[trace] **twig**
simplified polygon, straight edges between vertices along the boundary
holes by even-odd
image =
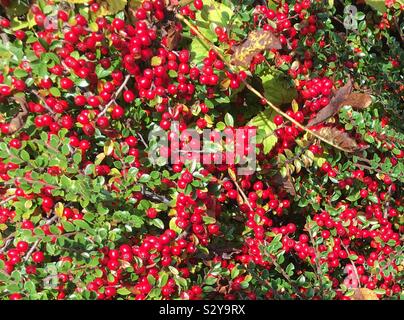
[[[385,172],[382,170],[365,165],[357,163],[353,163],[353,165],[362,169],[368,170],[369,171],[373,171],[386,175],[390,176],[394,178],[399,179],[403,177],[403,175],[400,175],[396,176],[389,173]]]
[[[324,296],[324,291],[322,279],[323,274],[322,272],[320,263],[319,258],[320,254],[319,253],[317,244],[315,243],[313,235],[310,228],[307,228],[312,245],[315,251],[315,259],[316,269],[316,273],[319,283],[321,295]]]
[[[5,244],[4,242],[4,244],[0,249],[0,253],[3,253],[12,242],[15,236],[15,233],[10,234],[7,238],[4,239]]]
[[[114,95],[114,96],[110,101],[99,114],[98,113],[97,119],[101,117],[106,113],[108,109],[115,101],[115,100],[120,94],[126,85],[129,80],[131,76],[127,74],[123,82]]]
[[[30,249],[27,253],[24,259],[26,261],[28,261],[30,257],[39,244],[41,240],[42,239],[37,239]]]
[[[302,299],[302,297],[300,294],[299,288],[295,285],[293,281],[288,275],[284,269],[280,266],[276,260],[272,258],[270,254],[269,254],[265,256],[268,257],[270,261],[275,267],[280,274],[285,278],[292,287],[294,290],[297,296]]]
[[[148,145],[144,139],[141,133],[136,134],[138,135],[141,141],[146,148],[148,148]]]
[[[7,34],[6,33],[2,33],[1,32],[0,37],[5,45],[9,44],[10,42]]]
[[[171,201],[167,198],[161,195],[159,195],[153,192],[146,189],[144,185],[142,185],[142,188],[141,192],[143,196],[150,200],[163,203],[165,204],[169,204]]]
[[[190,227],[189,225],[187,228],[176,237],[175,241],[179,241],[178,240],[186,238],[189,235]]]
[[[39,244],[41,242],[42,238],[38,238],[27,253],[24,259],[26,261],[28,261],[30,257]],[[53,223],[54,221],[58,219],[58,217],[55,213],[54,216],[46,221],[45,225],[49,225]]]
[[[54,117],[55,117],[55,113],[47,104],[43,97],[41,97],[37,91],[33,90],[32,89],[32,93],[36,96],[37,96],[38,99],[42,102],[45,109]]]
[[[5,199],[0,202],[0,206],[8,202],[9,201],[14,199],[15,198],[17,197],[14,195],[12,196],[11,196]]]
[[[395,26],[399,35],[401,40],[401,44],[404,43],[404,36],[402,30],[399,25],[397,21],[397,20],[396,16],[393,16],[392,18],[394,26]]]
[[[390,204],[392,189],[392,185],[390,185],[387,192],[386,197],[388,197],[385,205],[384,217],[386,220],[388,216],[388,212],[390,208]]]
[[[297,127],[309,133],[320,140],[335,148],[347,153],[352,153],[352,151],[339,146],[330,141],[312,130],[304,126],[298,122],[290,116],[277,107],[271,102],[267,99],[258,91],[253,87],[244,79],[241,80],[248,89],[263,101],[270,107],[279,114],[293,123]],[[177,13],[176,18],[183,22],[195,33],[197,37],[205,43],[205,45],[215,52],[230,70],[230,71],[234,72],[233,66],[228,62],[218,48],[215,46],[202,34],[181,14]]]
[[[238,190],[243,198],[244,201],[248,206],[251,211],[254,211],[248,199],[248,198],[242,189],[239,185],[235,178],[233,178],[230,174],[230,176],[232,180],[235,184]]]

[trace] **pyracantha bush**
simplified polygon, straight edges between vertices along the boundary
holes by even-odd
[[[403,226],[401,188],[404,180],[403,149],[403,4],[401,0],[319,1],[143,0],[0,0],[0,298],[5,299],[396,299],[402,298]],[[156,151],[158,139],[148,133],[157,128],[168,133],[170,142],[187,129],[214,129],[213,134],[232,133],[237,129],[256,129],[256,146],[248,136],[215,143],[212,165],[182,157],[178,163],[152,161],[150,154]],[[256,158],[256,169],[247,175],[239,175],[240,157],[229,163],[225,153],[235,145],[243,145],[242,156],[252,151]],[[174,152],[172,146],[158,149],[160,160]],[[180,141],[181,148],[191,141]]]

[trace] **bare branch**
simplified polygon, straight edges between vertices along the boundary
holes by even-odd
[[[116,98],[118,98],[120,94],[125,87],[131,76],[127,74],[123,82],[114,95],[114,96],[110,101],[99,114],[97,117],[97,119],[103,116],[107,111],[110,106],[114,103]]]

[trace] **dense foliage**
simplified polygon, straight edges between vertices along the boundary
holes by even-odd
[[[404,179],[403,86],[403,3],[399,0],[332,1],[175,0],[0,0],[0,299],[398,299],[402,298],[403,226],[401,190]],[[212,159],[222,162],[209,164],[182,158],[178,164],[162,160],[174,150],[158,147],[158,139],[148,133],[159,127],[168,133],[170,142],[186,129],[217,129],[211,134],[232,133],[237,129],[257,129],[255,147],[251,138],[243,134],[243,156],[252,150],[256,157],[256,170],[248,175],[238,175],[240,157],[230,164],[224,155],[242,142],[237,139],[215,141]],[[148,155],[154,150],[163,157],[155,163]],[[178,121],[177,133],[170,125]]]

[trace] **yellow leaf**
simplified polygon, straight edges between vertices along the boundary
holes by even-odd
[[[172,207],[168,213],[168,217],[169,216],[171,217],[176,216],[177,212],[176,213],[176,209],[173,208]]]
[[[104,147],[104,154],[108,156],[113,153],[114,144],[112,140],[109,140],[105,142]]]
[[[98,27],[97,23],[93,22],[92,21],[89,25],[90,30],[93,32],[98,32]]]
[[[204,118],[205,119],[207,123],[207,127],[209,128],[212,127],[213,123],[213,121],[211,117],[207,114],[206,114]]]
[[[236,181],[236,175],[233,169],[229,168],[228,169],[228,173],[230,177],[233,181]]]
[[[113,15],[124,9],[127,3],[127,0],[99,0],[96,2],[100,4],[100,8],[96,13],[97,16],[100,16]]]
[[[229,78],[225,78],[225,79],[221,81],[220,86],[222,91],[225,90],[227,90],[229,88],[231,80]]]
[[[121,176],[121,174],[119,170],[115,168],[112,168],[109,174],[109,175],[114,177],[119,176]]]
[[[297,104],[296,100],[293,100],[292,103],[291,102],[293,112],[294,112],[296,113],[299,109],[298,102]]]
[[[162,59],[158,56],[153,56],[151,60],[151,66],[156,67],[156,66],[160,66],[162,62]]]
[[[64,206],[61,202],[57,202],[59,203],[56,203],[55,208],[55,212],[58,217],[62,217],[63,216]]]
[[[27,200],[24,205],[24,206],[26,209],[30,209],[32,206],[32,201],[31,200]]]
[[[97,155],[94,163],[95,165],[99,165],[105,158],[105,154],[103,153],[101,153]]]

